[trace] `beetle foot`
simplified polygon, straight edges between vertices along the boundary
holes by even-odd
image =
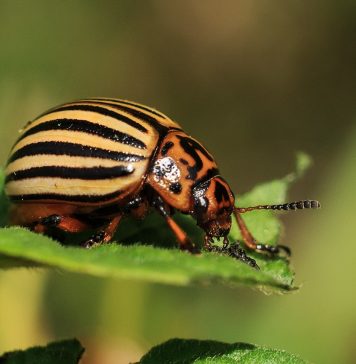
[[[246,264],[255,269],[258,270],[260,269],[255,260],[247,255],[245,251],[240,247],[239,243],[232,244],[229,244],[228,240],[224,239],[223,245],[221,246],[212,245],[210,240],[209,239],[209,244],[205,244],[204,246],[206,250],[210,252],[214,252],[226,255],[234,258],[241,261]]]
[[[107,235],[105,231],[102,230],[97,232],[88,239],[80,244],[82,247],[87,248],[91,248],[91,247],[99,245],[105,242],[106,235]]]
[[[201,252],[199,248],[189,239],[188,239],[184,242],[185,243],[180,245],[181,250],[186,251],[187,251],[192,254],[200,254]]]
[[[290,257],[291,255],[291,251],[289,247],[282,245],[277,245],[261,244],[257,244],[256,247],[256,251],[263,253],[265,253],[273,257],[283,255],[287,257]]]
[[[210,235],[205,235],[204,240],[204,249],[208,251],[212,251],[211,250],[213,247],[213,241],[212,237],[208,236]]]
[[[226,235],[223,239],[223,244],[222,248],[225,250],[229,248],[228,247],[230,246],[230,243]]]
[[[235,244],[227,246],[225,249],[223,246],[224,251],[226,251],[227,255],[228,255],[245,263],[253,268],[257,270],[261,270],[260,269],[258,265],[254,259],[248,256],[244,250],[240,247],[239,243],[235,243]]]

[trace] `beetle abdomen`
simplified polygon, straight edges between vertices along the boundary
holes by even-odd
[[[112,99],[81,100],[54,108],[43,114],[25,127],[11,152],[6,170],[6,192],[12,201],[45,201],[81,204],[107,204],[124,197],[140,188],[143,183],[150,160],[162,134],[173,128],[179,129],[178,125],[164,115],[153,109],[127,101]]]

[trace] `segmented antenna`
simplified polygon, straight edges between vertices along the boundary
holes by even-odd
[[[303,209],[314,209],[319,208],[321,207],[320,203],[316,200],[301,200],[299,201],[291,202],[283,204],[273,205],[259,205],[251,207],[241,208],[235,208],[236,212],[243,213],[255,210],[283,210],[285,211]]]

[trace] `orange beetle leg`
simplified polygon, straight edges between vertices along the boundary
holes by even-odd
[[[247,247],[253,250],[256,250],[257,248],[256,240],[255,239],[250,232],[247,227],[244,221],[239,213],[235,210],[235,216],[244,242]]]
[[[106,226],[100,229],[93,235],[87,240],[82,243],[81,246],[88,248],[98,245],[102,244],[107,243],[112,240],[113,237],[120,223],[123,216],[123,214],[119,214],[110,220],[110,221]]]
[[[196,254],[200,252],[199,250],[180,226],[173,220],[171,216],[168,215],[164,216],[164,217],[169,227],[174,234],[180,246],[181,251],[182,250],[186,250],[192,253]]]
[[[273,256],[283,252],[288,256],[290,256],[291,252],[289,248],[285,246],[281,245],[273,245],[263,244],[257,243],[255,239],[248,229],[246,225],[239,212],[235,208],[234,212],[236,219],[238,225],[241,232],[242,237],[245,244],[249,249],[259,252],[268,254]]]
[[[65,232],[72,233],[77,233],[85,231],[91,228],[89,225],[76,218],[69,216],[51,215],[42,219],[35,225],[34,230],[39,233],[43,228],[47,228],[54,227]]]
[[[174,221],[170,215],[169,208],[167,204],[163,201],[161,197],[157,195],[154,200],[153,204],[157,209],[159,213],[163,216],[166,222],[176,238],[181,250],[186,250],[194,254],[200,253],[200,250],[196,246],[189,238],[182,228]]]

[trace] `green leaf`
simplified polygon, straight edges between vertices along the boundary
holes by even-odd
[[[154,364],[158,363],[173,364],[307,364],[307,362],[296,356],[280,350],[266,348],[244,343],[237,343],[231,344],[207,340],[208,341],[193,340],[173,339],[153,348],[142,358],[138,364]]]
[[[172,234],[158,215],[153,213],[142,222],[129,219],[122,223],[118,233],[120,244],[113,243],[88,250],[72,246],[63,246],[49,238],[18,227],[0,229],[0,268],[35,266],[43,266],[63,269],[74,272],[91,274],[96,276],[125,278],[179,285],[186,285],[195,283],[220,282],[258,287],[267,291],[286,291],[294,289],[293,283],[294,275],[285,259],[279,258],[272,259],[255,253],[250,253],[256,260],[262,270],[258,271],[230,257],[205,252],[197,256],[181,251],[177,248]],[[301,176],[311,161],[303,154],[299,154],[296,171],[279,180],[275,180],[258,186],[248,193],[239,197],[237,202],[240,207],[264,203],[285,203],[287,190],[291,183]],[[245,221],[255,236],[259,241],[274,244],[278,241],[281,225],[275,214],[270,211],[257,211],[246,214]],[[196,242],[202,243],[202,232],[190,216],[177,214],[176,220]],[[234,223],[230,235],[231,240],[240,239],[240,232]]]
[[[84,349],[78,340],[74,339],[72,340],[67,340],[59,342],[51,343],[44,347],[34,347],[26,350],[14,351],[3,354],[0,358],[0,363],[3,364],[43,364],[77,364],[83,355]]]
[[[311,160],[309,156],[304,153],[298,152],[296,160],[296,171],[289,174],[283,178],[270,181],[259,185],[254,188],[248,193],[239,197],[237,203],[239,207],[244,207],[262,204],[280,204],[286,202],[288,190],[292,184],[302,177],[311,164]],[[253,211],[243,216],[246,223],[249,228],[253,233],[256,239],[263,242],[271,244],[276,244],[278,241],[282,227],[274,212],[266,210],[267,211]],[[230,234],[230,239],[241,239],[241,235],[236,223],[234,221]]]
[[[149,281],[183,285],[195,282],[206,282],[219,281],[252,285],[258,285],[285,290],[292,289],[292,275],[285,261],[281,260],[260,261],[261,271],[257,271],[231,258],[210,253],[204,253],[199,256],[194,256],[188,253],[182,252],[177,249],[165,249],[139,245],[125,246],[117,244],[102,246],[89,250],[73,247],[64,247],[44,236],[36,234],[21,228],[6,228],[0,230],[0,252],[7,257],[21,257],[29,265],[33,264],[64,269],[74,272],[86,273],[99,276],[138,279]]]

